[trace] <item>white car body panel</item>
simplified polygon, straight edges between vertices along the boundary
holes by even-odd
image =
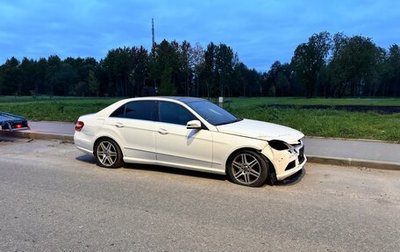
[[[95,114],[81,116],[78,120],[85,124],[81,131],[76,131],[74,136],[75,146],[84,152],[93,155],[94,146],[97,139],[104,137],[113,139],[121,148],[124,162],[159,165],[222,174],[226,174],[226,167],[228,159],[233,152],[243,149],[251,149],[260,153],[271,162],[278,180],[282,180],[301,170],[306,162],[306,157],[299,161],[300,150],[304,147],[300,139],[304,137],[303,133],[285,126],[253,120],[246,119],[233,123],[217,126],[212,125],[184,103],[176,99],[165,97],[146,97],[144,98],[134,98],[121,100],[107,107]],[[184,107],[196,116],[207,129],[189,129],[181,125],[143,120],[109,117],[115,110],[127,102],[141,100],[153,100],[174,102]],[[270,147],[268,141],[277,140],[290,144],[289,150],[278,151]],[[294,168],[286,170],[287,166],[293,161]]]
[[[109,128],[106,130],[113,132],[116,137],[113,138],[119,138],[119,142],[123,142],[123,147],[121,147],[124,157],[129,159],[138,161],[143,160],[149,160],[156,159],[155,138],[155,130],[154,125],[148,123],[148,121],[123,118],[118,118],[108,117],[104,122],[104,128]]]
[[[233,123],[221,126],[217,126],[218,131],[230,134],[248,137],[258,139],[263,139],[267,141],[274,140],[280,140],[290,144],[294,144],[298,143],[298,140],[304,137],[304,134],[298,131],[288,127],[256,120],[243,119],[243,120]]]
[[[212,133],[210,131],[206,130],[186,129],[186,126],[159,122],[155,122],[156,134],[156,143],[157,161],[167,163],[178,163],[190,167],[198,167],[211,168],[212,161],[213,143]]]

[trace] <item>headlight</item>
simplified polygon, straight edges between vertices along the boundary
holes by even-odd
[[[276,150],[282,151],[280,150],[286,150],[290,149],[290,146],[286,143],[282,141],[278,140],[272,140],[268,142],[270,147]]]

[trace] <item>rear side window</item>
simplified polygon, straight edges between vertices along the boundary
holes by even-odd
[[[161,101],[160,103],[159,101],[159,121],[162,122],[176,124],[182,125],[186,125],[188,121],[195,120],[197,119],[194,115],[185,108],[182,106],[178,104],[170,102],[165,102]]]
[[[111,117],[117,117],[133,119],[145,120],[149,120],[153,121],[156,120],[156,102],[154,101],[133,101],[135,102],[130,102],[125,104],[116,110],[111,114]]]

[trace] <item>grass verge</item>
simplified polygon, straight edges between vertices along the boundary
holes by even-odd
[[[285,125],[299,130],[309,136],[333,137],[340,138],[353,138],[372,139],[389,141],[400,142],[400,114],[387,115],[383,115],[375,113],[349,112],[333,110],[309,110],[287,109],[261,109],[255,108],[250,111],[233,108],[229,110],[240,117],[270,122]]]
[[[96,112],[120,99],[116,98],[92,99],[80,98],[82,99],[54,99],[42,101],[7,102],[0,102],[0,111],[21,115],[25,117],[29,120],[38,121],[42,120],[51,121],[58,121],[73,122],[81,115],[92,113]]]

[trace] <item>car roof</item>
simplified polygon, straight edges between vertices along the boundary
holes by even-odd
[[[146,100],[159,100],[157,101],[164,100],[164,101],[173,100],[178,101],[186,104],[194,102],[202,101],[206,100],[201,98],[195,97],[176,96],[149,96],[147,97],[143,97],[129,98],[121,101],[127,101]]]
[[[204,99],[196,97],[192,97],[178,96],[159,96],[158,98],[163,98],[175,100],[185,103],[189,103],[199,101],[204,101]],[[158,97],[154,97],[156,98]]]

